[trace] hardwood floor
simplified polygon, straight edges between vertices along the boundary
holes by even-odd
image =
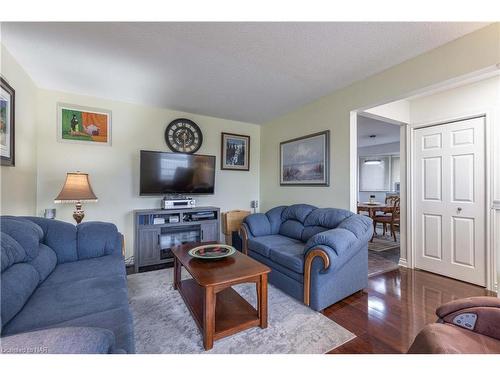
[[[356,338],[330,352],[340,354],[363,353],[377,353],[381,354],[396,353],[406,353],[418,332],[427,324],[436,321],[435,309],[441,304],[455,299],[473,296],[496,295],[480,287],[423,271],[400,268],[400,269],[370,278],[368,288],[351,296],[344,300],[324,310],[325,315],[355,334]]]

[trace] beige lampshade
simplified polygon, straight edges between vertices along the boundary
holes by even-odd
[[[77,173],[67,173],[66,180],[63,187],[61,191],[55,199],[54,203],[69,203],[81,201],[97,201],[97,198],[94,193],[90,184],[88,174],[76,172]]]

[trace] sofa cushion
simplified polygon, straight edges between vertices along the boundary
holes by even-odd
[[[25,219],[17,217],[3,216],[0,220],[0,225],[2,233],[9,235],[23,247],[29,260],[34,259],[38,253],[40,240],[43,238],[43,231],[37,224]]]
[[[312,211],[316,209],[316,207],[311,205],[305,204],[297,204],[286,207],[283,211],[281,216],[283,221],[290,220],[295,220],[301,222],[299,223],[304,223],[307,217]]]
[[[90,314],[74,319],[59,323],[51,327],[79,326],[80,327],[96,327],[108,329],[114,333],[115,339],[115,351],[122,349],[128,353],[135,353],[134,332],[133,320],[128,306],[124,306]]]
[[[353,213],[347,210],[342,209],[330,208],[319,208],[310,213],[304,223],[305,226],[321,226],[330,229],[336,228],[340,223],[349,217],[353,215]]]
[[[81,280],[111,275],[124,276],[126,275],[125,265],[121,256],[109,255],[101,257],[88,259],[74,262],[69,262],[59,265],[44,283],[44,286],[47,286],[58,283],[69,283]]]
[[[96,221],[92,222],[87,222],[77,225],[77,251],[79,260],[98,257],[112,254],[117,250],[121,250],[121,244],[117,244],[118,231],[115,225],[111,223],[99,222]],[[120,245],[120,249],[116,248]]]
[[[302,223],[296,220],[286,220],[286,221],[282,223],[279,232],[279,234],[285,236],[293,238],[297,240],[301,240],[304,227]]]
[[[257,237],[269,235],[271,232],[271,226],[269,220],[265,214],[260,213],[256,213],[248,216],[244,219],[244,221],[250,229],[252,235]]]
[[[2,272],[16,263],[20,263],[25,261],[27,257],[25,251],[21,245],[16,241],[12,237],[5,233],[1,233],[0,238],[0,246],[1,270]]]
[[[66,222],[38,217],[26,217],[24,218],[36,224],[43,230],[43,235],[42,242],[55,251],[58,260],[58,264],[66,262],[78,260],[77,248],[76,244],[77,234],[76,226]]]
[[[286,206],[279,206],[273,208],[266,212],[266,215],[270,223],[270,227],[271,231],[270,234],[278,234],[279,232],[280,227],[282,223],[282,214]]]
[[[29,330],[43,328],[90,314],[128,305],[126,280],[124,276],[110,275],[70,282],[41,285],[33,294],[24,307],[4,328],[4,334],[12,334]]]
[[[301,239],[303,242],[307,242],[311,237],[319,233],[326,231],[330,229],[322,226],[306,226],[302,232],[302,236]]]
[[[267,257],[262,256],[259,254],[250,250],[248,253],[248,255],[271,268],[271,274],[273,274],[275,270],[300,283],[303,283],[303,273],[298,273],[274,261]]]
[[[20,312],[38,285],[39,281],[39,274],[32,265],[25,263],[17,263],[2,272],[1,277],[1,289],[0,293],[1,311],[1,322],[3,327]],[[2,328],[2,333],[4,332]]]
[[[39,283],[43,282],[52,272],[55,268],[57,263],[57,257],[54,251],[50,248],[43,244],[39,244],[39,250],[38,254],[30,263],[36,270],[39,275]]]
[[[112,353],[115,341],[113,333],[109,330],[100,328],[80,327],[63,327],[24,333],[19,334],[2,338],[1,347],[3,353],[14,354],[103,354]]]
[[[279,235],[270,235],[266,236],[262,236],[257,238],[252,238],[248,240],[249,249],[262,255],[262,256],[269,257],[269,252],[271,248],[277,246],[281,245],[285,246],[300,243],[300,241],[285,236]],[[302,247],[305,246],[301,242]]]
[[[299,243],[283,245],[272,246],[269,253],[269,258],[275,262],[299,274],[303,274],[304,268],[304,244],[300,242]]]

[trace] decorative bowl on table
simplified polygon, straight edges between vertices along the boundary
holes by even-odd
[[[213,244],[209,245],[205,245],[199,246],[188,251],[189,255],[195,258],[213,260],[220,259],[228,257],[232,255],[236,252],[235,248],[231,246],[223,244]]]

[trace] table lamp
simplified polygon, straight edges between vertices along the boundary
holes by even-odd
[[[63,187],[61,191],[55,199],[55,203],[76,203],[76,208],[73,214],[73,217],[78,224],[84,219],[84,212],[82,209],[82,201],[89,202],[97,202],[97,198],[94,193],[90,184],[88,174],[77,172],[67,173],[66,179]]]

